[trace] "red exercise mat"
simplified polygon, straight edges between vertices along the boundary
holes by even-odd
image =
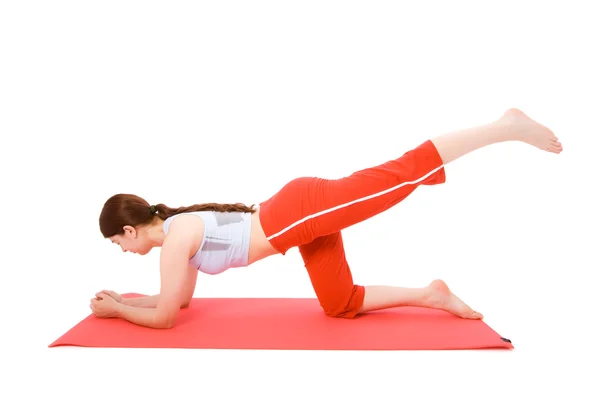
[[[103,319],[90,315],[55,341],[49,347],[69,345],[91,347],[164,348],[313,350],[431,350],[505,348],[512,349],[513,345],[508,339],[504,339],[481,320],[462,319],[443,311],[423,308],[407,307],[376,311],[349,319],[326,317],[315,298],[194,298],[188,308],[181,310],[175,327],[166,330],[141,327],[120,319]]]

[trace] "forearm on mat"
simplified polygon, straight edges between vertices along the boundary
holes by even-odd
[[[123,304],[134,307],[145,308],[156,308],[159,298],[159,294],[156,295],[126,298],[123,298]],[[185,308],[189,305],[189,301],[184,301],[181,306],[181,308]]]

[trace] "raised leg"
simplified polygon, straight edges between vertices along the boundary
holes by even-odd
[[[359,312],[360,313],[396,307],[409,306],[422,307],[442,310],[458,316],[462,318],[473,319],[482,319],[484,315],[475,311],[451,292],[445,282],[441,280],[435,280],[427,286],[420,288],[408,288],[389,286],[366,286],[363,304]]]
[[[313,177],[298,178],[288,183],[275,195],[261,204],[261,219],[268,241],[284,255],[289,248],[312,242],[317,237],[330,235],[385,211],[399,203],[422,185],[437,185],[445,182],[445,165],[473,151],[492,144],[509,141],[517,141],[529,144],[545,151],[556,153],[562,152],[562,145],[552,131],[531,119],[517,109],[509,109],[497,120],[487,124],[443,134],[426,141],[398,158],[373,167],[357,171],[341,179],[324,179]]]

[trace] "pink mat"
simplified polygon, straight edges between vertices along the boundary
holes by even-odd
[[[344,350],[434,350],[499,348],[513,349],[512,342],[502,337],[481,320],[468,320],[459,318],[443,311],[410,307],[383,310],[359,316],[354,319],[338,319],[325,316],[316,299],[306,298],[194,298],[189,308],[181,310],[175,328],[164,330],[141,327],[120,319],[100,319],[91,314],[48,346],[62,346],[153,348],[251,349]]]

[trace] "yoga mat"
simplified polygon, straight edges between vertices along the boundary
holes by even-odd
[[[513,349],[512,342],[502,337],[481,320],[462,319],[443,311],[423,308],[407,307],[376,311],[350,319],[332,318],[325,315],[316,298],[194,298],[188,308],[181,310],[175,327],[165,330],[142,327],[120,319],[102,319],[91,314],[48,346],[62,346],[152,348],[243,349],[314,350],[446,350],[500,348]],[[131,293],[124,297],[140,296]]]

